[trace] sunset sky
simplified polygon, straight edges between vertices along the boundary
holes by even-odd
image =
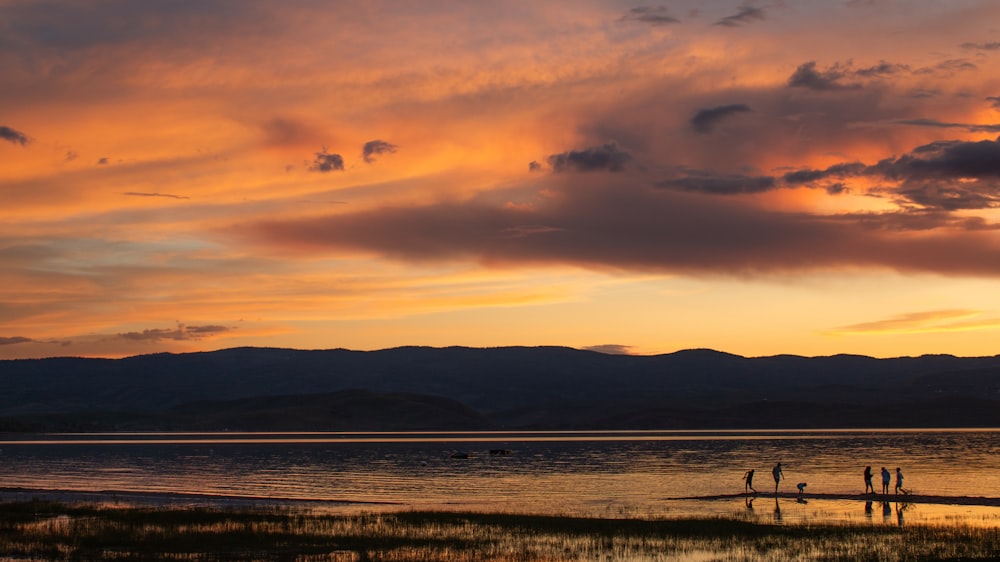
[[[480,2],[476,1],[0,0],[0,358],[133,355],[245,346],[376,349],[406,345],[451,346],[559,345],[644,355],[704,347],[745,355],[857,353],[882,357],[931,353],[994,355],[1000,351],[1000,7],[996,0],[674,0],[654,4],[607,0]]]

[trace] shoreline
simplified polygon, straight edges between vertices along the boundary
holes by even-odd
[[[319,499],[184,492],[122,490],[83,490],[7,487],[0,487],[0,502],[43,500],[62,502],[116,502],[139,505],[186,505],[258,506],[341,507],[360,506],[404,508],[411,504],[390,501],[333,499]],[[775,493],[737,493],[663,498],[664,501],[702,501],[707,502],[746,499],[766,499],[846,501],[867,502],[990,507],[1000,507],[1000,497],[970,496],[952,496],[917,494],[884,495],[880,494],[818,493],[779,492]]]
[[[334,499],[310,499],[264,496],[229,495],[186,492],[139,491],[129,490],[82,490],[0,487],[0,502],[44,500],[62,503],[77,502],[119,502],[140,505],[183,505],[187,504],[202,505],[247,506],[377,506],[385,507],[392,506],[402,507],[407,504],[396,502],[389,502]]]
[[[745,493],[710,495],[663,498],[667,500],[686,501],[714,501],[749,498],[754,499],[777,498],[781,499],[832,500],[844,500],[864,502],[885,502],[936,505],[954,505],[992,507],[1000,507],[1000,497],[970,496],[952,496],[917,494],[859,494],[837,493],[814,493],[780,492],[776,493],[761,492],[757,493]]]

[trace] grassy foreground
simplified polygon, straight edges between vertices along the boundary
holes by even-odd
[[[0,504],[0,560],[47,560],[336,561],[424,561],[428,562],[533,561],[575,561],[774,560],[991,560],[1000,555],[1000,529],[957,526],[914,526],[904,527],[843,525],[781,526],[730,519],[670,520],[601,519],[500,514],[436,512],[408,512],[354,515],[330,515],[280,508],[105,507],[36,501]]]

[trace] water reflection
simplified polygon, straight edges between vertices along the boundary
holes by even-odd
[[[111,490],[381,503],[407,506],[594,515],[680,516],[754,512],[753,497],[741,495],[751,487],[745,478],[749,470],[772,468],[773,459],[782,459],[783,470],[795,481],[809,482],[809,492],[858,494],[858,475],[865,464],[907,467],[907,489],[920,494],[1000,497],[1000,479],[982,478],[1000,464],[1000,431],[879,431],[699,432],[581,432],[455,433],[134,434],[19,436],[3,438],[0,487],[67,489],[85,491]],[[806,518],[840,520],[863,516],[858,501],[797,501],[781,505],[775,497],[773,520],[789,522]],[[998,510],[921,505],[905,517],[927,520],[943,514],[988,518]],[[910,506],[900,503],[894,515],[889,502],[883,502],[883,521],[901,525]],[[734,498],[712,501],[688,501],[675,498],[734,494]],[[872,519],[872,501],[864,503],[865,519]],[[941,452],[963,450],[959,464],[956,455]],[[464,458],[451,458],[455,452],[465,453]]]

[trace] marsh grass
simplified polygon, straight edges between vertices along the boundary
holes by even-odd
[[[408,512],[337,515],[288,508],[114,507],[36,501],[0,504],[0,556],[5,560],[136,560],[349,562],[386,561],[459,562],[504,561],[518,562],[595,561],[657,562],[671,560],[777,561],[782,560],[865,561],[926,560],[987,560],[1000,554],[1000,529],[962,526],[777,525],[725,518],[664,520],[582,518],[489,513],[434,512]]]

